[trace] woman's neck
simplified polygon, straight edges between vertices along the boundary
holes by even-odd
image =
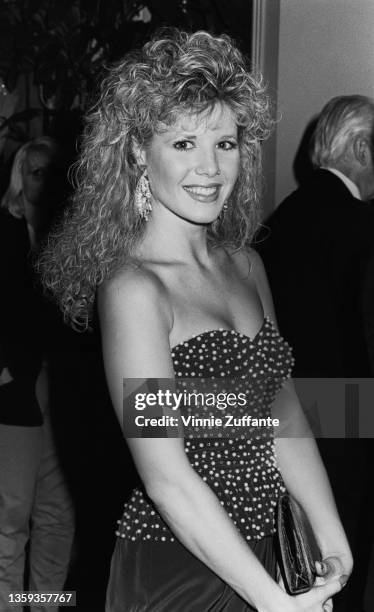
[[[169,210],[158,211],[149,218],[143,239],[138,251],[138,256],[143,259],[158,261],[177,261],[181,263],[197,263],[204,264],[209,262],[210,258],[210,249],[208,243],[208,226],[195,224],[185,219],[179,217]]]

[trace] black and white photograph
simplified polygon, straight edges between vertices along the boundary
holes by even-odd
[[[0,0],[0,612],[52,612],[71,608],[85,612],[374,612],[374,1],[365,0]]]

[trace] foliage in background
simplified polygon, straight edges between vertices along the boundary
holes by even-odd
[[[171,25],[190,30],[206,29],[214,33],[228,32],[237,38],[244,51],[248,51],[251,21],[251,0],[12,0],[0,0],[0,80],[3,84],[3,93],[20,97],[19,112],[3,119],[0,125],[0,133],[7,129],[7,136],[21,142],[29,137],[29,122],[36,116],[42,116],[42,131],[59,137],[70,124],[70,131],[79,130],[79,117],[84,109],[104,66],[120,57],[131,48],[143,44],[158,26]]]

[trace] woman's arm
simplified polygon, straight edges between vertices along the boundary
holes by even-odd
[[[320,610],[314,601],[323,601],[341,588],[339,582],[324,586],[311,605],[312,598],[299,601],[289,597],[272,579],[258,560],[235,527],[210,488],[198,475],[188,461],[182,439],[129,439],[128,443],[147,492],[164,519],[181,542],[195,555],[236,591],[244,600],[253,605],[261,612],[293,612],[297,610],[316,612]],[[102,332],[105,368],[113,403],[118,416],[122,421],[122,378],[174,378],[169,345],[169,334],[172,323],[172,315],[163,290],[156,279],[142,273],[133,271],[105,284],[99,291],[99,310]]]
[[[335,567],[336,573],[347,575],[351,574],[353,564],[350,549],[339,517],[326,471],[322,463],[317,446],[303,412],[291,381],[288,381],[278,395],[274,407],[277,416],[286,427],[287,437],[277,437],[275,442],[278,464],[288,490],[299,502],[307,513],[320,547],[323,558],[336,558],[331,562]],[[252,252],[253,273],[256,277],[256,282],[266,315],[276,323],[274,309],[271,294],[262,262],[257,253]],[[340,561],[340,572],[338,569]]]
[[[330,560],[335,569],[334,573],[347,576],[351,573],[353,565],[352,557],[347,539],[340,520],[326,472],[321,460],[317,446],[303,414],[295,392],[291,384],[286,384],[275,402],[287,402],[287,414],[281,409],[282,417],[288,421],[286,437],[277,437],[275,442],[278,464],[288,490],[302,505],[308,516],[321,551],[323,559]]]

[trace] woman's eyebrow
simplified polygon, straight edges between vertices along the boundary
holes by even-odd
[[[181,135],[192,138],[192,137],[196,137],[196,132],[192,132],[190,128],[189,127],[185,127],[182,126],[178,127],[177,127],[169,132],[173,135]]]
[[[176,139],[177,138],[183,138],[191,140],[196,140],[197,137],[196,134],[189,134],[186,132],[182,130],[176,130],[168,133],[166,137],[166,142],[168,142]]]
[[[238,135],[233,133],[228,133],[230,134],[223,134],[219,137],[222,138],[226,138],[226,139],[230,138],[236,140],[238,140]]]
[[[169,137],[168,135],[167,140],[172,140],[176,138],[180,138],[182,137],[191,140],[195,140],[200,136],[198,135],[185,132],[183,130],[173,132]],[[228,134],[224,134],[220,135],[220,138],[227,138],[236,139],[238,138],[237,134],[233,133],[226,133]]]
[[[180,131],[178,135],[188,139],[195,139],[198,137],[194,134],[189,133],[182,131]]]

